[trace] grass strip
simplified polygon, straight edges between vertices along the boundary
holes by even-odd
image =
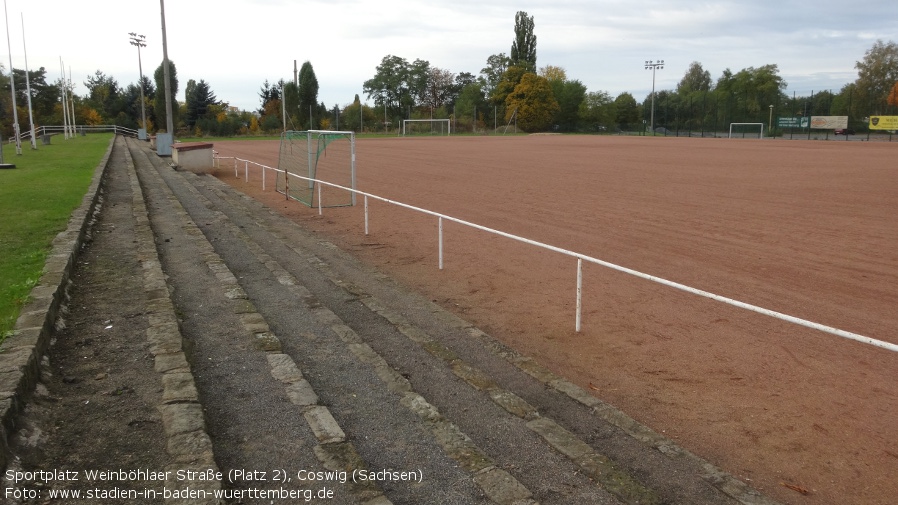
[[[16,154],[14,145],[3,144],[3,158],[6,164],[14,164],[16,168],[0,170],[0,341],[14,328],[16,319],[31,290],[40,278],[53,238],[66,227],[71,214],[80,205],[98,164],[107,150],[112,137],[112,133],[89,135],[66,140],[60,135],[53,136],[49,145],[39,144],[35,151],[28,143],[23,143],[21,156]]]

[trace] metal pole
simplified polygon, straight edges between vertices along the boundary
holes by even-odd
[[[145,109],[145,101],[143,85],[143,75],[142,71],[141,48],[146,46],[145,41],[145,36],[130,32],[130,44],[136,46],[138,51],[139,65],[140,79],[139,83],[141,102],[141,123],[143,129],[147,129]]]
[[[60,56],[60,64],[63,76],[60,80],[60,86],[62,93],[63,120],[64,138],[67,140],[69,137],[69,132],[68,127],[69,123],[68,112],[67,96],[66,91],[66,84],[64,68],[64,64]]]
[[[439,265],[439,269],[442,270],[443,268],[443,221],[442,217],[438,217],[438,248],[439,250],[438,255],[439,259],[438,261]]]
[[[30,131],[32,149],[36,151],[37,147],[33,117],[31,92],[29,75],[29,69],[27,59],[27,48],[25,40],[25,28],[23,14],[20,14],[22,20],[23,40],[23,46],[25,65],[26,88],[27,94],[28,107]]]
[[[582,319],[581,315],[582,309],[582,258],[578,258],[577,267],[576,299],[576,309],[575,328],[576,332],[581,332],[581,323]]]
[[[167,51],[167,39],[165,21],[164,4],[164,0],[160,0],[161,14],[161,23],[163,42],[163,63],[164,85],[166,104],[166,123],[167,133],[171,134],[172,138],[172,142],[174,142],[174,128],[171,90],[170,75],[170,64]]]
[[[68,81],[68,85],[69,99],[68,101],[70,109],[70,122],[71,138],[75,138],[76,133],[76,129],[75,104],[73,92],[74,86],[72,82],[72,73],[71,66],[69,66]]]
[[[8,15],[6,8],[6,0],[4,0],[4,8],[6,20],[8,46],[9,50],[10,66],[10,82],[13,108],[14,124],[14,131],[16,147],[16,155],[22,155],[21,143],[17,112],[16,97],[14,81],[14,70],[11,51],[11,45],[9,36]]]
[[[369,235],[369,213],[368,198],[366,194],[364,197],[364,213],[365,235]]]

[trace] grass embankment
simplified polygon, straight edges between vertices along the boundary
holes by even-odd
[[[17,165],[15,169],[0,169],[0,341],[12,330],[21,308],[33,287],[39,279],[53,238],[65,228],[71,214],[81,203],[97,166],[109,145],[112,134],[94,134],[67,140],[60,136],[52,136],[51,145],[38,145],[38,150],[32,150],[29,143],[22,144],[22,155],[16,155],[14,145],[3,144],[4,162]]]

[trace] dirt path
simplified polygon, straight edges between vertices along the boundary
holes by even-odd
[[[237,180],[230,169],[218,170],[221,178],[418,290],[598,396],[785,503],[891,503],[898,492],[898,443],[893,435],[898,402],[893,386],[898,378],[898,355],[733,308],[596,267],[585,268],[584,332],[573,332],[575,261],[451,224],[446,225],[446,270],[436,270],[436,220],[377,203],[371,206],[371,236],[363,235],[361,208],[325,210],[324,218],[270,190],[262,194],[257,170],[245,184],[241,164]],[[898,212],[898,173],[894,169],[895,145],[854,142],[754,141],[572,137],[394,139],[358,142],[359,189],[579,252],[742,301],[886,341],[898,342],[898,234],[893,221]],[[277,142],[219,142],[218,152],[277,166]]]

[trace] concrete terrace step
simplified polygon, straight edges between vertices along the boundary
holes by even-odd
[[[580,388],[542,369],[531,359],[518,355],[477,329],[359,263],[332,245],[312,236],[251,199],[210,178],[175,171],[157,162],[155,169],[187,212],[219,256],[203,253],[210,270],[216,270],[225,291],[254,306],[259,314],[251,318],[257,335],[276,335],[284,355],[291,356],[316,395],[370,468],[414,469],[429,465],[425,475],[432,486],[383,486],[384,495],[398,502],[414,503],[440,496],[443,503],[538,501],[544,503],[773,503],[743,484],[591,396]],[[169,274],[177,294],[177,275]],[[199,348],[203,330],[196,329]],[[451,477],[438,475],[451,469]]]

